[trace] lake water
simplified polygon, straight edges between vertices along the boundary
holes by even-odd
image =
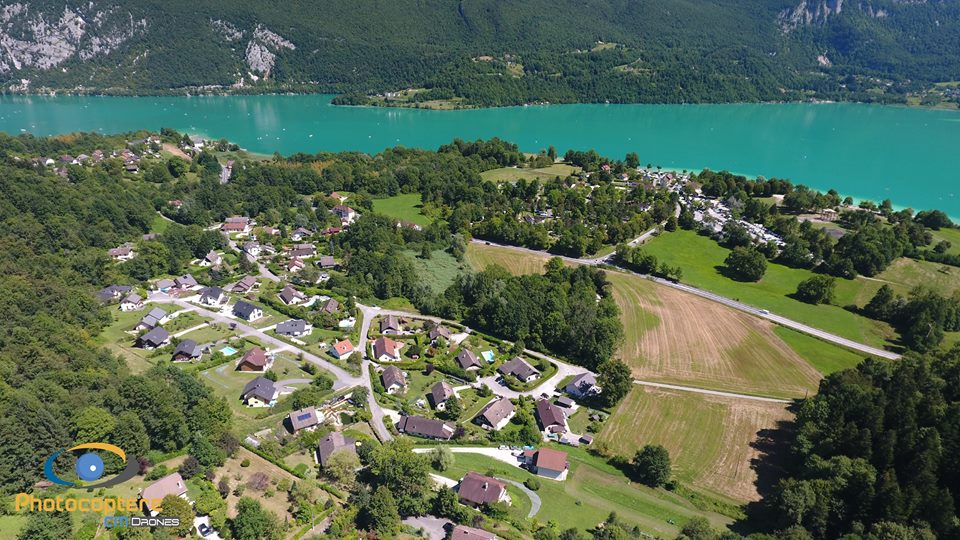
[[[471,139],[497,136],[518,144],[525,151],[537,151],[553,144],[561,154],[568,148],[596,150],[602,154],[621,159],[629,151],[639,152],[641,162],[676,169],[725,169],[749,175],[778,176],[824,190],[834,188],[845,195],[876,200],[891,198],[898,207],[941,208],[953,216],[960,216],[960,112],[853,104],[634,105],[562,105],[455,111],[338,107],[330,105],[330,95],[299,96],[155,97],[0,97],[0,130],[15,133],[26,131],[41,135],[80,131],[116,132],[167,127],[233,141],[252,152],[280,153],[350,150],[374,152],[396,145],[434,149],[456,137]]]

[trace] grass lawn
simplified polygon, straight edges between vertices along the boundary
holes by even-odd
[[[157,213],[152,220],[150,226],[150,233],[158,233],[162,234],[169,227],[172,222],[164,217]]]
[[[544,273],[544,266],[549,259],[547,254],[542,255],[524,252],[520,252],[500,247],[472,243],[467,246],[466,260],[475,270],[480,271],[492,265],[499,265],[516,275]]]
[[[495,182],[514,182],[521,179],[532,180],[551,180],[558,176],[562,178],[581,171],[579,167],[563,164],[554,164],[547,167],[537,169],[506,167],[489,170],[481,173],[481,177],[485,180]]]
[[[26,523],[28,518],[27,514],[21,514],[19,515],[8,515],[0,516],[0,538],[16,538],[17,534]]]
[[[960,289],[960,268],[933,262],[901,258],[895,261],[882,272],[873,278],[869,278],[872,286],[858,298],[858,305],[864,305],[870,300],[880,286],[886,283],[897,293],[904,296],[908,295],[915,287],[922,286],[930,288],[945,296],[951,296]]]
[[[421,259],[419,252],[407,251],[403,252],[409,256],[420,277],[430,286],[434,293],[439,293],[447,289],[454,281],[458,274],[465,273],[470,269],[469,263],[460,263],[454,257],[444,250],[434,250],[431,255],[430,259]]]
[[[872,346],[883,347],[894,335],[893,330],[886,324],[855,314],[839,306],[852,303],[863,295],[864,280],[837,280],[837,305],[810,305],[787,296],[794,293],[799,282],[814,275],[811,271],[770,263],[764,277],[757,283],[738,282],[723,276],[720,272],[729,250],[719,245],[713,240],[690,231],[677,231],[662,234],[646,243],[643,250],[671,265],[679,265],[683,271],[683,282],[753,305],[807,324]],[[869,285],[878,289],[881,282],[873,282]]]
[[[661,489],[652,489],[631,482],[615,469],[599,459],[582,452],[570,454],[571,470],[566,481],[559,482],[541,478],[541,487],[537,492],[544,504],[535,518],[540,522],[555,521],[563,528],[575,527],[579,528],[590,527],[605,520],[612,511],[628,522],[637,525],[645,532],[671,538],[676,536],[681,525],[696,515],[704,515],[718,528],[730,522],[729,518],[717,514],[700,512],[687,501],[677,495]],[[532,476],[529,472],[483,455],[457,453],[452,467],[441,475],[458,480],[467,472],[474,471],[522,482]]]
[[[633,389],[605,423],[595,444],[606,444],[612,453],[631,458],[639,448],[647,444],[661,444],[669,450],[673,466],[675,478],[697,490],[742,502],[760,499],[755,483],[758,478],[751,464],[759,457],[759,451],[752,446],[760,430],[776,428],[779,421],[792,419],[791,415],[782,404],[731,399],[699,394],[638,387]]]
[[[951,254],[960,255],[960,229],[942,229],[938,231],[931,231],[933,238],[931,246],[935,245],[941,241],[945,240],[951,243],[951,247],[945,252]]]
[[[212,324],[190,332],[182,336],[183,339],[192,339],[199,344],[203,344],[211,342],[216,342],[222,339],[228,338],[234,335],[225,324]]]
[[[402,194],[387,198],[373,200],[374,212],[406,222],[411,223],[425,227],[433,221],[421,213],[422,203],[420,193],[411,193],[409,194]]]
[[[798,354],[806,360],[816,369],[824,375],[845,369],[854,367],[862,361],[865,355],[835,345],[785,327],[776,326],[773,331]]]
[[[211,320],[196,313],[197,312],[187,311],[180,314],[162,326],[172,334],[194,327]]]

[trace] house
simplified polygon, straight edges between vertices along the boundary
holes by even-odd
[[[221,231],[228,234],[234,234],[241,235],[245,234],[249,232],[249,225],[243,223],[235,222],[225,222],[221,227]]]
[[[319,260],[319,266],[324,269],[336,268],[337,264],[333,256],[329,255],[322,255]]]
[[[159,512],[158,508],[163,498],[169,495],[173,495],[182,498],[186,498],[187,494],[187,487],[185,481],[179,473],[174,473],[165,476],[141,490],[140,496],[144,501],[151,516],[157,516]]]
[[[143,241],[151,241],[156,240],[160,238],[160,234],[158,233],[149,233],[141,235],[141,239]]]
[[[228,286],[228,291],[236,293],[245,294],[257,287],[258,283],[255,277],[247,275],[238,281]]]
[[[496,535],[485,530],[475,528],[463,525],[457,525],[451,532],[449,540],[498,540]]]
[[[357,217],[355,210],[350,207],[341,204],[333,207],[331,211],[335,215],[340,219],[341,223],[346,224],[352,223]]]
[[[272,367],[273,360],[261,347],[253,347],[244,354],[237,362],[237,370],[248,372],[264,372]]]
[[[189,339],[185,339],[179,343],[173,352],[171,360],[174,362],[181,362],[197,360],[201,358],[202,354],[202,350],[195,340]]]
[[[385,362],[395,362],[401,359],[399,351],[401,346],[399,343],[387,337],[380,337],[374,341],[373,348],[373,358],[378,361]]]
[[[142,309],[144,306],[143,299],[136,293],[132,292],[124,298],[121,302],[119,307],[121,311],[132,311]]]
[[[134,330],[149,330],[159,326],[168,320],[167,314],[163,309],[157,308],[153,308],[139,321]]]
[[[291,319],[277,324],[275,331],[278,335],[293,337],[298,337],[308,335],[312,333],[312,326],[309,322],[299,319]]]
[[[561,451],[548,448],[541,448],[538,450],[528,450],[524,452],[524,459],[529,469],[535,474],[549,478],[562,481],[566,478],[569,465],[566,453]]]
[[[116,261],[126,261],[134,258],[136,254],[132,246],[128,244],[108,250],[108,255]]]
[[[316,283],[324,283],[330,280],[331,277],[329,273],[325,272],[320,272],[317,278],[317,279]]]
[[[430,398],[435,409],[441,411],[445,410],[447,400],[455,395],[453,388],[446,380],[440,380],[433,385],[430,392]]]
[[[263,317],[263,312],[261,308],[247,302],[241,300],[236,303],[233,308],[233,314],[236,316],[249,322],[257,320]]]
[[[295,242],[298,242],[304,239],[311,237],[313,234],[313,232],[303,227],[299,227],[290,234],[290,239]]]
[[[322,467],[326,466],[333,454],[340,451],[346,451],[356,454],[356,440],[352,438],[344,436],[343,432],[331,432],[321,439],[318,445],[317,452],[317,458],[319,463]]]
[[[387,315],[381,319],[379,327],[381,334],[390,335],[394,335],[399,334],[402,330],[402,326],[400,323],[398,318],[394,315]]]
[[[253,220],[251,218],[244,216],[232,216],[226,218],[224,221],[224,226],[230,225],[228,226],[236,232],[238,230],[241,232],[249,232],[254,224]]]
[[[320,308],[320,312],[330,313],[334,313],[338,311],[340,304],[336,299],[328,298],[323,304]]]
[[[536,379],[540,374],[540,372],[523,359],[519,357],[515,357],[500,366],[497,371],[504,375],[512,375],[524,383],[528,383]]]
[[[396,426],[399,432],[414,436],[431,439],[440,440],[450,440],[454,435],[456,431],[454,425],[444,422],[420,416],[403,416]]]
[[[312,406],[292,412],[287,416],[293,433],[296,433],[302,430],[313,431],[323,420],[323,414],[316,411],[315,407]]]
[[[98,301],[105,304],[119,299],[133,290],[133,287],[128,285],[110,285],[100,290],[96,295]]]
[[[226,304],[229,299],[223,290],[218,287],[206,287],[200,291],[199,303],[206,306],[215,307],[220,307]]]
[[[222,262],[222,257],[216,251],[212,250],[199,262],[200,266],[207,267],[212,267],[219,266]]]
[[[343,360],[349,358],[355,350],[352,344],[349,340],[343,340],[336,343],[331,347],[330,352],[335,358]]]
[[[287,254],[292,258],[299,258],[303,259],[310,258],[316,255],[316,248],[313,244],[307,243],[302,244],[295,244]]]
[[[136,339],[136,345],[141,348],[149,350],[155,349],[166,345],[170,340],[170,335],[166,330],[159,326],[157,326]]]
[[[305,264],[301,258],[295,257],[286,262],[285,268],[288,272],[295,273],[304,268]]]
[[[476,423],[489,430],[498,431],[507,425],[510,420],[515,414],[515,409],[513,404],[508,398],[500,398],[486,405],[477,415],[474,419]]]
[[[481,367],[480,361],[476,354],[468,349],[464,348],[463,347],[457,355],[455,359],[458,365],[464,370],[469,371],[479,370]]]
[[[243,251],[251,256],[256,257],[261,253],[262,249],[260,243],[255,241],[248,241],[243,244]]]
[[[271,407],[276,404],[279,391],[274,382],[261,376],[252,380],[246,384],[242,392],[241,397],[245,404],[252,407]]]
[[[542,399],[536,402],[535,411],[541,430],[551,433],[564,433],[567,431],[566,424],[566,418],[563,412],[559,407],[545,399]]]
[[[584,398],[596,395],[600,393],[601,389],[597,384],[595,376],[589,372],[576,375],[565,387],[565,392],[576,398]]]
[[[304,302],[307,298],[305,294],[297,290],[292,285],[286,285],[278,296],[285,305],[296,305]]]
[[[461,480],[456,489],[459,499],[461,503],[476,507],[499,502],[509,503],[510,499],[506,489],[506,483],[497,479],[474,472],[468,472]]]
[[[166,278],[162,278],[155,282],[154,286],[157,291],[166,292],[173,288],[177,284],[173,280]]]
[[[448,340],[452,337],[452,332],[445,327],[441,325],[435,325],[428,333],[428,337],[430,340],[431,344],[436,344],[437,340],[442,337],[443,339]]]
[[[264,226],[259,228],[254,231],[257,233],[262,234],[270,236],[280,236],[280,230],[274,227]]]
[[[395,366],[388,366],[381,374],[381,381],[387,394],[393,394],[405,389],[407,384],[406,377],[402,371]]]
[[[199,284],[194,277],[190,274],[185,275],[181,276],[174,279],[174,286],[182,290],[192,290],[198,288]]]

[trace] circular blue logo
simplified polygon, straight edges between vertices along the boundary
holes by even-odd
[[[75,469],[80,479],[87,482],[96,480],[102,477],[104,473],[104,461],[96,454],[88,452],[82,455],[77,459]]]

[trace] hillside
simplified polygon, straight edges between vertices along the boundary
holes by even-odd
[[[461,97],[473,104],[496,105],[537,101],[686,102],[777,100],[802,98],[884,100],[902,101],[905,91],[960,78],[960,1],[912,2],[884,0],[849,5],[840,0],[705,1],[601,0],[515,1],[473,0],[397,0],[390,2],[368,0],[290,1],[278,10],[272,2],[224,0],[201,2],[143,0],[139,2],[43,0],[34,2],[3,2],[0,14],[0,81],[8,91],[37,92],[46,89],[115,93],[157,93],[231,89],[238,92],[305,90],[352,94],[347,102],[358,102],[364,94],[414,87],[431,89],[417,99]]]

